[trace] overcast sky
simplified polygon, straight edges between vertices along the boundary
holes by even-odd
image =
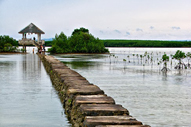
[[[191,0],[0,0],[0,35],[8,35],[14,38],[19,39],[23,37],[17,33],[31,23],[33,23],[46,33],[41,38],[53,38],[56,33],[60,33],[62,30],[69,37],[75,28],[85,27],[85,28],[89,29],[90,33],[97,37],[101,39],[141,39],[164,40],[191,40]]]

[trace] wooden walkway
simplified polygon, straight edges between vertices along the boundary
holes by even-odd
[[[39,54],[40,57],[43,62],[45,67],[47,71],[50,75],[52,82],[55,88],[58,92],[61,100],[63,103],[63,107],[65,108],[65,112],[68,117],[68,118],[73,125],[75,127],[151,127],[147,125],[144,125],[133,117],[129,115],[129,111],[121,105],[117,104],[115,104],[115,100],[111,97],[107,96],[99,87],[95,85],[90,83],[83,77],[78,73],[72,70],[65,65],[63,63],[51,56],[46,56]]]

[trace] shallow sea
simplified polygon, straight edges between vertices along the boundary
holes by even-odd
[[[39,58],[36,54],[28,54],[24,55],[22,54],[2,55],[1,53],[0,58],[0,127],[69,127],[71,126],[68,121],[64,113],[64,110],[58,96],[50,80],[49,76],[46,72],[42,63]]]
[[[130,114],[138,120],[153,127],[189,127],[191,124],[191,69],[176,70],[173,66],[177,65],[178,61],[170,59],[167,67],[171,70],[166,73],[162,73],[161,70],[163,66],[163,63],[157,65],[165,51],[167,55],[175,54],[176,50],[181,50],[186,53],[191,51],[190,48],[124,48],[109,48],[110,54],[80,54],[70,55],[72,54],[64,55],[55,55],[55,57],[62,61],[71,68],[79,73],[92,83],[99,86],[100,88],[104,90],[106,94],[114,98],[117,103],[122,105],[129,110]],[[146,51],[148,56],[149,54],[150,60],[146,60],[147,56],[141,60],[140,55],[144,55]],[[183,59],[184,63],[187,64],[187,59]],[[152,56],[152,62],[150,61]]]

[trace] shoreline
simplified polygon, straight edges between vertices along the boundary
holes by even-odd
[[[28,54],[26,51],[25,53],[19,52],[0,52],[0,56],[2,54]]]

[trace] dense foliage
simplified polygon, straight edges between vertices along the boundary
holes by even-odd
[[[1,34],[0,39],[0,52],[12,52],[16,51],[18,46],[18,42],[14,39],[10,37],[5,35],[3,37]]]
[[[108,47],[191,47],[191,41],[165,41],[149,40],[103,40],[105,46]]]
[[[67,38],[67,37],[62,31],[59,36],[57,35],[56,35],[54,40],[53,38],[52,46],[53,47],[49,49],[49,52],[56,53],[101,53],[108,52],[107,48],[106,50],[103,43],[103,42],[97,38],[96,39],[93,35],[89,34],[89,32],[88,30],[84,28],[79,28],[81,29],[75,29],[73,33],[72,32],[72,36]]]
[[[52,42],[54,41],[45,41],[45,46],[52,46]]]
[[[179,50],[177,50],[175,54],[174,56],[173,54],[173,59],[175,59],[179,61],[178,65],[174,68],[179,69],[183,68],[183,66],[187,67],[186,66],[183,62],[182,64],[182,58],[183,60],[186,56],[185,53]]]
[[[74,32],[73,30],[72,35],[82,32],[84,33],[88,33],[89,35],[89,30],[82,27],[83,28],[78,29],[74,29]]]

